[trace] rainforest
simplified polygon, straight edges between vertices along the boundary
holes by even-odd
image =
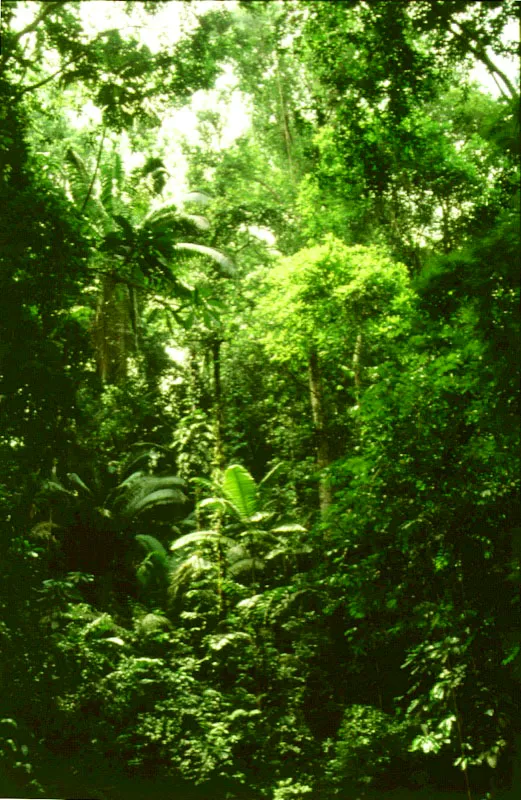
[[[519,5],[512,0],[145,0],[2,0],[0,109],[0,797],[9,798],[82,798],[116,800],[514,800],[521,796],[521,522],[519,488]]]

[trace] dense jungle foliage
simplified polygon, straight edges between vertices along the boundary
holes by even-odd
[[[519,445],[519,88],[515,76],[517,4],[511,0],[325,0],[117,2],[2,0],[0,175],[2,210],[0,225],[0,796],[15,797],[165,798],[226,800],[485,799],[521,796],[521,697]],[[179,122],[188,105],[198,114],[194,131]],[[479,65],[491,88],[474,78]]]

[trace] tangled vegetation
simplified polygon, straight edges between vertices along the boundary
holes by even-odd
[[[223,800],[498,799],[518,796],[521,785],[519,411],[519,92],[512,68],[518,45],[511,32],[519,11],[514,0],[435,2],[428,0],[325,0],[116,2],[5,0],[2,4],[0,294],[0,526],[0,794],[11,797],[184,798]],[[179,120],[203,98],[192,133]],[[477,64],[495,81],[491,90],[473,79]]]

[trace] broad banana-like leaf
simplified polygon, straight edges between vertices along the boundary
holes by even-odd
[[[198,531],[187,534],[174,541],[170,547],[170,551],[176,551],[190,544],[212,543],[223,544],[229,547],[236,545],[236,541],[229,537],[223,536],[212,530],[208,530],[204,531]]]
[[[221,267],[223,273],[231,277],[235,275],[236,271],[234,264],[228,257],[221,252],[213,248],[193,243],[177,243],[174,247],[175,250],[184,251],[188,251],[200,254],[210,258]]]
[[[115,491],[119,491],[121,488],[132,485],[141,479],[146,476],[147,473],[143,470],[139,470],[132,473],[123,481],[117,486]]]
[[[225,496],[233,505],[242,521],[248,522],[257,511],[256,483],[250,473],[242,465],[231,465],[225,470],[222,483],[222,489]]]

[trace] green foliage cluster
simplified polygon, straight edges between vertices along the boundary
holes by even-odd
[[[94,796],[109,800],[148,795],[243,800],[426,798],[449,792],[465,800],[515,797],[521,778],[520,680],[519,325],[519,91],[500,58],[515,55],[508,28],[516,17],[515,3],[293,0],[203,7],[178,3],[180,38],[152,53],[132,27],[88,33],[82,14],[87,0],[27,3],[3,2],[0,139],[0,363],[0,652],[0,793],[13,797]],[[199,113],[198,139],[175,144],[158,132],[166,113],[213,86],[221,71],[237,82],[220,97],[247,97],[252,125],[226,148],[220,107]],[[170,2],[117,4],[127,20],[143,25]],[[497,97],[469,80],[477,61],[495,78]],[[171,169],[181,155],[188,163],[188,192],[172,186]],[[100,123],[85,131],[66,106],[93,108]]]

